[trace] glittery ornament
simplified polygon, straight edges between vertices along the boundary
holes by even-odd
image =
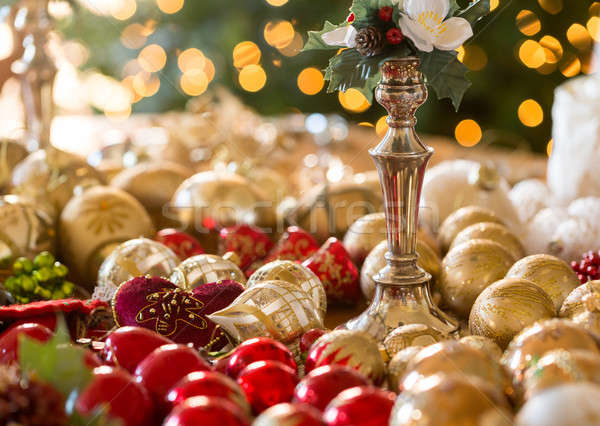
[[[313,328],[319,328],[323,326],[321,317],[310,295],[296,286],[284,281],[267,281],[255,285],[243,293],[227,307],[209,316],[211,320],[223,327],[235,340],[242,341],[259,336],[270,337],[285,343],[290,343],[301,337],[303,333]]]
[[[598,339],[600,338],[600,294],[596,293],[588,294],[583,297],[582,301],[585,311],[577,315],[573,319],[573,321],[581,326]]]
[[[323,415],[324,420],[328,426],[353,426],[373,424],[374,425],[387,425],[394,403],[395,397],[395,393],[371,386],[362,386],[348,389],[342,392],[330,402]]]
[[[461,231],[454,239],[449,249],[474,239],[486,239],[494,241],[503,246],[507,251],[511,253],[516,261],[524,257],[525,255],[525,251],[519,239],[503,225],[491,222],[483,222],[471,225]]]
[[[471,225],[484,222],[489,223],[494,223],[503,224],[502,220],[492,211],[482,207],[470,206],[458,209],[445,219],[441,225],[439,231],[439,238],[444,251],[448,250],[456,236],[463,230]]]
[[[513,256],[498,243],[488,240],[472,240],[453,248],[442,261],[442,272],[440,282],[440,288],[444,303],[462,318],[468,318],[471,309],[476,299],[483,290],[495,281],[503,278],[514,262]]]
[[[469,327],[472,334],[484,336],[493,340],[502,348],[506,348],[514,336],[524,328],[539,320],[554,317],[556,313],[552,301],[544,290],[528,280],[515,278],[511,278],[498,281],[489,286],[479,295],[472,308],[469,319]]]
[[[387,231],[384,213],[374,213],[362,217],[356,220],[349,228],[344,237],[343,243],[349,254],[353,262],[358,266],[362,265],[365,258],[378,243],[386,239]]]
[[[236,253],[240,259],[240,267],[243,271],[252,266],[253,263],[265,258],[273,246],[273,244],[268,235],[258,228],[244,224],[225,228],[220,231],[220,242],[219,244],[221,253],[232,252]]]
[[[422,347],[418,346],[412,346],[401,350],[393,356],[393,357],[389,362],[387,368],[387,380],[388,388],[393,391],[398,393],[400,390],[399,386],[402,378],[404,377],[407,371],[407,368],[411,360],[421,351]]]
[[[528,179],[520,182],[513,186],[509,193],[509,197],[519,216],[522,223],[527,223],[534,218],[537,213],[543,209],[553,204],[553,196],[546,183],[538,179]]]
[[[303,262],[303,265],[314,272],[324,286],[328,301],[352,304],[356,302],[360,296],[359,281],[359,273],[357,268],[352,261],[348,253],[341,242],[334,237],[330,237],[322,247],[309,258]]]
[[[324,287],[320,280],[308,267],[289,260],[276,260],[263,266],[251,275],[245,287],[250,288],[255,285],[265,281],[276,280],[285,281],[295,285],[309,294],[324,319],[327,309],[327,299]]]
[[[210,282],[216,282],[224,280],[233,280],[243,285],[247,282],[245,276],[238,266],[232,262],[216,255],[206,254],[191,257],[180,263],[172,272],[169,279],[178,287],[189,290]]]
[[[483,336],[472,335],[462,337],[459,341],[464,344],[468,345],[484,352],[496,361],[500,361],[503,352],[501,348],[491,339]]]
[[[253,426],[279,426],[283,425],[288,426],[326,426],[321,417],[321,413],[316,409],[305,404],[300,404],[280,403],[266,410],[253,421]]]
[[[116,247],[106,258],[102,263],[98,272],[98,284],[94,291],[94,298],[107,301],[111,300],[120,285],[133,278],[146,275],[158,277],[168,277],[179,262],[177,256],[167,247],[155,241],[145,238],[137,238],[123,243]]]
[[[190,257],[204,253],[204,252],[199,242],[192,236],[184,232],[171,228],[166,228],[157,233],[154,239],[172,250],[178,257],[182,261]]]
[[[383,345],[389,357],[391,358],[401,350],[411,346],[427,346],[446,339],[448,337],[433,328],[423,324],[408,324],[395,329],[386,336],[383,342]]]
[[[347,366],[356,370],[377,384],[381,383],[384,378],[384,364],[376,342],[367,334],[359,331],[341,330],[335,330],[320,337],[312,346],[308,354],[305,367],[306,374],[314,369],[326,365],[340,365]]]
[[[553,302],[557,313],[560,309],[563,302],[570,292],[581,284],[576,275],[568,264],[559,258],[549,255],[541,254],[526,257],[515,263],[506,274],[506,278],[521,278],[531,281],[545,291],[549,295]]]
[[[294,226],[289,226],[280,239],[272,249],[265,260],[266,263],[276,260],[286,260],[301,261],[307,258],[318,250],[319,246],[313,236],[301,228]]]

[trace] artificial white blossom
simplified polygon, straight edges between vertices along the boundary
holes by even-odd
[[[356,46],[355,40],[357,32],[355,28],[351,25],[346,25],[348,26],[341,27],[329,32],[322,34],[321,39],[322,37],[323,42],[331,46],[336,46],[352,48]]]
[[[466,19],[459,17],[446,18],[450,8],[450,0],[404,0],[404,11],[401,15],[399,25],[404,35],[410,39],[419,50],[426,52],[430,52],[435,48],[448,51],[457,49],[467,40],[474,35],[470,24]]]

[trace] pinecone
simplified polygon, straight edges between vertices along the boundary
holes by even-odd
[[[382,52],[384,45],[384,37],[383,33],[373,26],[371,26],[366,28],[360,29],[357,34],[355,40],[357,49],[362,55],[367,56],[373,56],[378,54]]]
[[[12,366],[0,365],[0,425],[46,426],[65,426],[69,423],[64,408],[64,398],[60,393],[50,386],[33,379],[27,380],[22,379],[16,367]]]

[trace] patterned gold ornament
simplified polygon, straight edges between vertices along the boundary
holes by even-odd
[[[108,255],[99,268],[97,284],[92,298],[106,301],[110,301],[121,284],[133,278],[146,275],[167,278],[177,265],[179,261],[174,252],[162,244],[146,238],[140,238],[127,241],[119,245]]]
[[[120,244],[133,238],[153,236],[154,231],[150,217],[141,204],[133,197],[120,189],[106,186],[99,186],[91,188],[72,198],[62,211],[59,227],[59,237],[63,258],[69,268],[84,285],[91,289],[95,284],[99,267],[106,257]]]
[[[410,346],[422,347],[430,345],[443,340],[447,337],[438,331],[424,324],[410,324],[396,328],[386,336],[383,342],[383,345],[388,356],[391,358],[400,351]]]
[[[523,258],[512,266],[506,275],[506,278],[521,278],[529,280],[543,289],[551,298],[555,306],[556,311],[558,312],[569,293],[581,284],[575,273],[566,262],[554,256],[543,254],[538,254]]]
[[[423,380],[437,374],[451,375],[456,374],[468,377],[475,377],[492,385],[497,389],[509,395],[512,391],[510,378],[499,362],[495,361],[484,352],[473,347],[457,341],[444,341],[424,348],[412,359],[407,368],[407,373],[401,382],[401,387],[406,390],[410,390]]]
[[[363,294],[367,300],[372,300],[375,289],[375,284],[373,277],[386,265],[385,254],[388,250],[387,241],[381,241],[369,254],[365,260],[361,269],[360,280],[360,284]],[[417,262],[419,266],[432,275],[433,281],[432,287],[439,281],[441,270],[441,260],[434,250],[426,243],[421,240],[417,240],[416,250],[419,257]]]
[[[562,305],[559,313],[560,317],[568,318],[572,318],[586,311],[583,303],[583,298],[589,294],[600,294],[600,280],[593,280],[581,285],[573,290],[565,299]]]
[[[389,424],[392,426],[512,426],[512,416],[510,407],[506,399],[499,390],[488,383],[472,377],[436,375],[427,380],[422,382],[413,389],[400,394],[393,408]]]
[[[524,328],[542,319],[551,318],[556,314],[553,303],[544,290],[528,280],[515,278],[510,278],[497,281],[485,289],[476,300],[471,311],[469,319],[469,326],[471,334],[484,336],[493,340],[502,348],[506,348],[514,336]]]
[[[552,319],[539,322],[523,330],[513,339],[500,360],[513,376],[513,383],[517,390],[521,389],[525,370],[530,366],[532,362],[539,358],[549,351],[557,349],[574,350],[585,350],[600,354],[599,350],[594,340],[586,331],[569,320],[561,319]]]
[[[514,261],[513,256],[499,244],[490,240],[472,240],[455,247],[448,252],[442,263],[442,272],[440,280],[440,290],[445,304],[462,318],[468,318],[471,309],[476,299],[483,290],[494,282],[504,277]]]
[[[369,253],[382,241],[386,239],[387,233],[385,214],[381,212],[369,214],[358,219],[350,226],[344,237],[343,244],[350,255],[353,261],[357,266],[361,265]]]
[[[20,256],[25,256],[33,259],[39,252],[44,251],[54,252],[56,235],[52,219],[42,210],[36,208],[34,202],[22,196],[12,195],[0,196],[0,266],[7,266],[10,261]]]
[[[249,288],[264,281],[277,280],[285,281],[297,286],[309,294],[313,300],[323,320],[327,310],[327,300],[325,290],[323,285],[317,276],[308,268],[298,263],[287,260],[276,260],[263,266],[253,273],[248,280],[246,287]]]
[[[549,388],[568,383],[581,382],[592,382],[600,385],[600,355],[591,352],[578,350],[570,351],[563,349],[559,349],[547,352],[537,361],[525,370],[523,386],[524,390],[524,400],[528,400],[537,394]]]
[[[520,240],[503,225],[491,222],[481,222],[469,226],[458,233],[451,244],[450,249],[456,246],[474,239],[486,239],[494,241],[503,246],[508,252],[512,254],[515,261],[519,260],[525,256],[525,250]]]
[[[169,279],[173,283],[177,286],[186,290],[190,290],[203,284],[227,280],[233,280],[243,285],[247,282],[244,274],[236,264],[217,255],[201,254],[189,258],[180,263],[172,272]]]
[[[387,368],[387,380],[388,388],[393,391],[398,393],[400,391],[399,387],[400,381],[406,373],[408,365],[413,358],[419,353],[422,348],[421,346],[411,346],[397,352],[389,362]]]
[[[455,211],[446,218],[440,227],[438,236],[443,250],[447,251],[455,238],[460,232],[471,225],[483,222],[503,224],[502,220],[492,211],[483,207],[473,206],[467,206],[459,209]]]
[[[595,337],[600,340],[600,293],[592,293],[584,296],[582,301],[585,311],[577,315],[573,319],[573,321],[581,326],[589,332]]]
[[[245,291],[227,307],[208,316],[214,322],[219,325],[232,337],[239,342],[254,337],[266,336],[288,344],[299,338],[305,332],[313,328],[323,328],[323,323],[320,315],[310,295],[295,285],[284,281],[266,281],[255,285]]]
[[[484,352],[489,356],[496,361],[500,361],[502,354],[502,350],[493,340],[483,336],[470,335],[462,337],[459,341],[462,343]]]

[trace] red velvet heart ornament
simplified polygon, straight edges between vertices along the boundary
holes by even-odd
[[[193,343],[196,348],[204,347],[210,351],[220,350],[228,342],[227,337],[223,331],[206,316],[227,306],[245,290],[239,283],[229,280],[205,284],[195,288],[191,291],[185,291],[177,287],[169,281],[158,277],[136,277],[121,285],[113,298],[113,312],[115,320],[118,326],[132,326],[145,327],[181,344]]]

